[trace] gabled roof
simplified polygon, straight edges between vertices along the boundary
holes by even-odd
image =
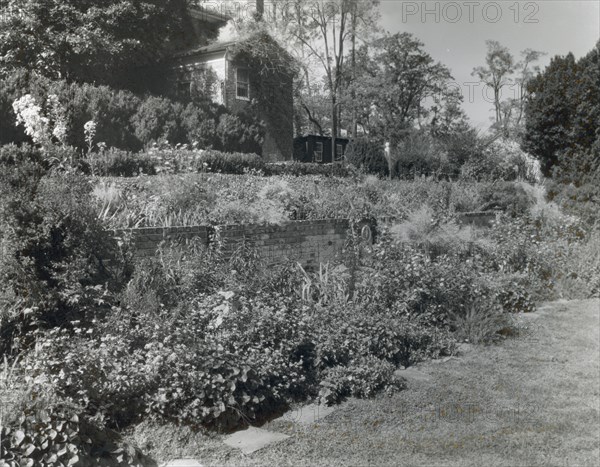
[[[200,55],[214,52],[225,51],[231,46],[235,45],[239,41],[227,41],[225,42],[220,42],[212,43],[208,45],[200,46],[193,47],[182,51],[174,55],[178,58],[194,55]]]

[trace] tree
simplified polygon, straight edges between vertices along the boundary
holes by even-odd
[[[312,74],[316,74],[310,68],[311,62],[316,63],[325,81],[326,90],[329,95],[329,116],[333,148],[335,145],[335,138],[338,137],[341,110],[340,103],[340,97],[343,84],[343,76],[346,66],[346,51],[349,46],[352,50],[360,33],[367,30],[366,25],[375,26],[377,0],[362,1],[358,0],[335,0],[328,2],[314,2],[298,1],[294,2],[295,7],[294,26],[288,29],[288,33],[301,52],[304,63],[306,85],[300,88],[310,92],[313,88],[310,82]],[[311,120],[311,110],[305,102],[304,106]]]
[[[508,99],[503,107],[504,122],[504,133],[513,136],[516,140],[521,140],[524,129],[524,118],[525,104],[529,96],[529,93],[527,85],[539,71],[539,66],[533,66],[533,62],[537,61],[544,53],[530,49],[526,49],[521,52],[522,60],[515,65],[515,72],[517,76],[514,81],[515,96]]]
[[[521,52],[522,59],[517,63],[508,49],[496,41],[488,40],[487,44],[486,66],[477,67],[473,69],[472,75],[477,77],[493,91],[495,116],[492,128],[503,133],[507,137],[519,139],[523,132],[523,120],[525,103],[528,97],[527,84],[540,69],[532,64],[545,54],[528,48]],[[512,93],[512,97],[506,97],[503,101],[502,94],[506,87],[510,89],[507,93]]]
[[[368,46],[362,46],[357,54],[358,72],[357,79],[349,82],[348,89],[352,90],[355,96],[348,105],[353,107],[356,111],[358,122],[369,135],[382,141],[390,141],[394,147],[412,127],[430,124],[432,115],[452,100],[460,103],[460,96],[447,87],[452,78],[448,68],[432,59],[423,49],[423,43],[409,33],[398,33],[393,35],[388,34],[375,40]],[[346,96],[352,95],[347,91]]]
[[[495,122],[502,127],[503,116],[500,99],[501,97],[502,88],[509,84],[509,75],[513,73],[514,60],[508,49],[496,41],[488,40],[486,43],[488,51],[486,57],[486,66],[477,67],[473,69],[472,75],[477,77],[485,84],[493,90],[494,96]]]
[[[424,154],[426,148],[432,147],[434,139],[436,150],[450,142],[450,136],[470,130],[467,119],[461,107],[462,97],[458,88],[452,86],[452,77],[448,68],[436,61],[423,50],[424,44],[409,33],[380,36],[359,47],[356,54],[357,71],[355,79],[348,69],[344,75],[344,92],[341,100],[344,110],[342,118],[350,119],[356,117],[357,124],[373,144],[385,149],[383,153],[388,165],[388,175],[394,177],[400,159],[410,157],[417,158]],[[436,157],[428,157],[428,162],[433,162]]]
[[[571,52],[564,57],[558,56],[554,57],[546,69],[529,82],[528,89],[530,96],[525,105],[526,127],[524,142],[524,149],[539,159],[546,174],[550,174],[553,167],[558,164],[574,165],[564,160],[590,151],[600,136],[600,91],[599,42],[594,50],[577,62]]]
[[[13,69],[21,67],[36,71],[50,78],[101,84],[119,84],[130,79],[135,68],[155,63],[164,57],[169,51],[185,42],[191,29],[187,17],[187,0],[0,0],[0,73],[4,74]]]

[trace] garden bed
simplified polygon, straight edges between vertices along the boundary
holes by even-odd
[[[15,376],[3,379],[1,393],[14,395],[2,416],[4,426],[24,426],[24,438],[3,436],[2,452],[23,458],[33,445],[41,455],[60,450],[60,441],[49,440],[46,449],[35,445],[38,428],[45,432],[65,418],[74,422],[65,435],[77,452],[94,462],[115,457],[99,434],[149,420],[187,425],[195,429],[232,429],[263,420],[298,402],[315,398],[332,405],[351,397],[369,398],[384,391],[394,393],[404,386],[394,375],[396,368],[452,354],[460,341],[491,343],[510,331],[512,314],[534,310],[536,300],[573,292],[585,297],[599,293],[600,260],[596,233],[585,231],[576,221],[539,205],[522,204],[521,190],[509,184],[502,191],[485,184],[453,184],[428,181],[390,182],[367,177],[353,183],[336,178],[201,174],[143,177],[126,181],[86,178],[72,172],[54,173],[30,160],[1,172],[2,216],[0,271],[3,280],[1,321],[3,353],[8,358],[1,371]],[[342,217],[353,219],[394,215],[398,222],[379,228],[374,245],[350,229],[340,253],[311,273],[291,260],[269,268],[253,244],[242,241],[232,256],[194,240],[184,244],[161,243],[155,255],[133,262],[124,239],[116,243],[109,229],[145,225],[189,225],[193,223],[270,222],[281,225],[291,220]],[[508,209],[491,230],[479,231],[456,224],[454,213],[487,197],[495,204],[503,202]],[[113,190],[113,199],[98,192],[98,181]],[[435,255],[414,247],[414,241],[437,249]],[[23,413],[29,422],[19,425]]]

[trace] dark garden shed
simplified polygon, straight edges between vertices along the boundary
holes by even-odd
[[[312,134],[302,136],[299,136],[294,139],[294,159],[301,162],[332,163],[332,137]],[[342,160],[345,154],[349,139],[345,138],[336,138],[335,161]]]

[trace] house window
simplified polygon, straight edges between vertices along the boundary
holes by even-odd
[[[344,154],[343,149],[343,145],[341,144],[336,144],[336,159],[342,159],[342,158]]]
[[[250,100],[250,84],[249,73],[248,69],[242,68],[236,68],[236,95],[237,99],[246,100]]]
[[[313,153],[314,153],[314,158],[315,162],[322,162],[323,160],[323,143],[321,142],[317,142],[316,141],[315,146]]]

